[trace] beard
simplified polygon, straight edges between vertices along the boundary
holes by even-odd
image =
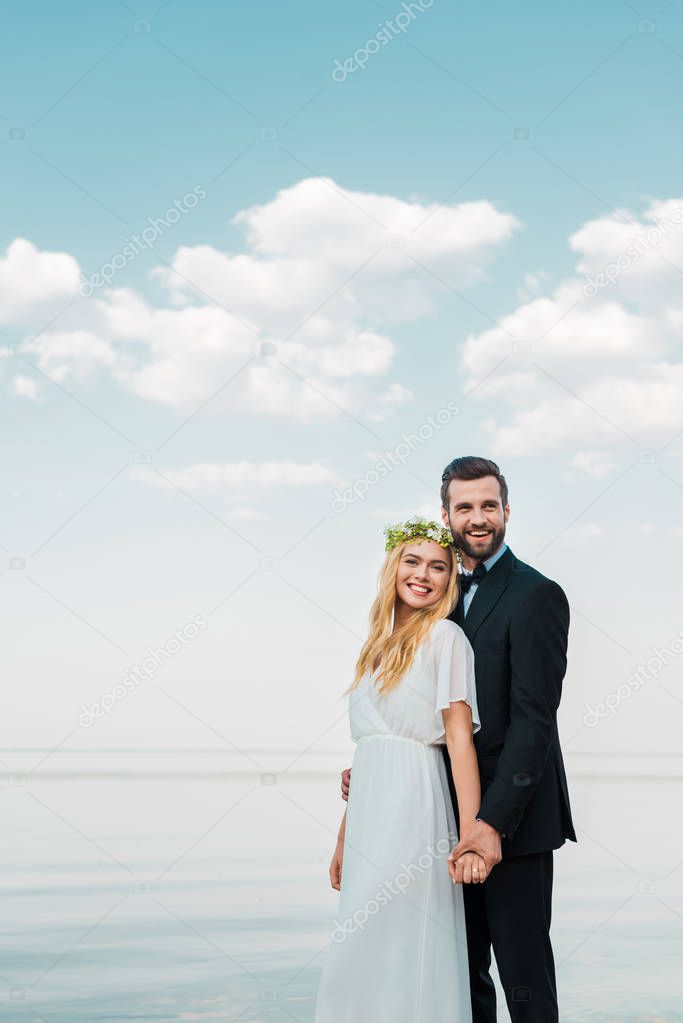
[[[450,526],[452,536],[455,543],[465,555],[474,560],[482,562],[486,560],[501,546],[505,536],[505,525],[498,528],[486,526],[492,530],[489,535],[478,543],[474,542],[464,533],[458,532]]]

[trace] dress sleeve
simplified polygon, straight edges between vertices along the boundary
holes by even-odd
[[[477,704],[474,665],[474,653],[471,645],[463,630],[455,623],[449,622],[436,658],[436,703],[435,710],[439,712],[448,708],[451,702],[465,701],[471,709],[473,721],[473,733],[479,731],[481,726]]]

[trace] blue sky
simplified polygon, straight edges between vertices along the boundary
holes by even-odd
[[[680,89],[683,82],[683,4],[519,5],[496,3],[475,10],[434,1],[341,83],[331,74],[406,8],[384,2],[243,6],[172,1],[157,8],[111,3],[16,6],[6,26],[0,111],[3,232],[0,247],[4,478],[0,538],[7,567],[0,578],[16,684],[5,696],[3,746],[180,744],[233,743],[340,746],[346,737],[341,694],[358,651],[381,557],[381,526],[414,511],[437,514],[440,470],[457,453],[483,453],[499,460],[511,490],[510,543],[516,553],[565,585],[574,609],[571,661],[562,728],[576,750],[652,750],[657,727],[663,748],[676,748],[681,708],[675,661],[596,728],[585,727],[585,706],[604,699],[682,626],[673,569],[683,541],[680,417],[683,243],[674,221],[681,199]],[[200,613],[210,626],[158,672],[158,678],[131,694],[91,730],[77,727],[78,708],[111,689],[133,663]],[[361,479],[379,457],[451,401],[459,414],[384,481],[340,516],[330,509],[332,491]],[[127,241],[197,188],[205,195],[90,298],[78,296],[77,282],[98,272]],[[641,258],[625,257],[632,238],[667,218],[673,226]],[[617,281],[588,298],[580,288],[619,256],[625,261]]]

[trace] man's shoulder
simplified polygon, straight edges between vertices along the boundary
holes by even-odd
[[[512,556],[511,559],[509,581],[515,595],[521,601],[536,595],[560,596],[566,599],[564,592],[559,583],[544,574],[537,569],[518,558],[510,552]]]

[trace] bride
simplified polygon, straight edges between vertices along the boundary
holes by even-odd
[[[314,1023],[472,1023],[462,887],[455,885],[455,866],[447,857],[458,837],[441,746],[447,743],[460,815],[460,831],[474,820],[480,804],[480,783],[472,736],[480,727],[476,700],[473,651],[461,627],[446,618],[458,599],[458,554],[450,533],[438,524],[417,518],[385,529],[385,560],[380,572],[378,593],[371,610],[369,635],[359,654],[353,683],[348,690],[351,737],[357,743],[353,763],[353,782],[330,868],[331,886],[340,891],[339,907],[318,991]],[[464,883],[482,883],[486,878],[486,862],[473,852],[459,858]]]

